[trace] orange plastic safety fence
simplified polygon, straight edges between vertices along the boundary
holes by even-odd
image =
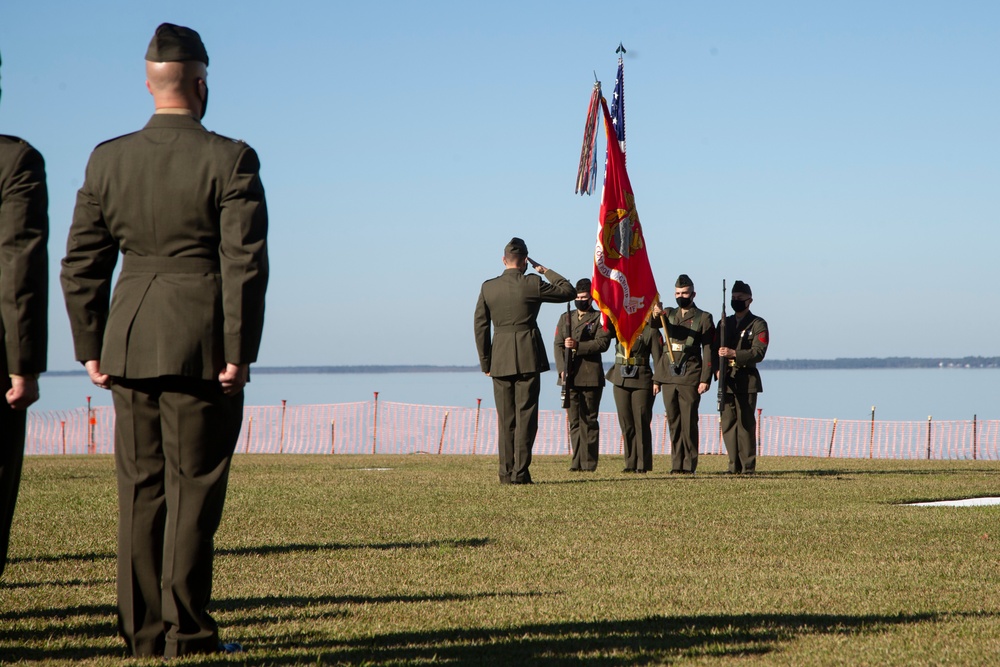
[[[494,409],[418,405],[372,401],[326,405],[246,406],[237,453],[385,454],[497,454],[497,415]],[[758,451],[760,456],[789,456],[915,459],[1000,459],[1000,420],[924,421],[913,422],[823,419],[760,416]],[[26,454],[56,454],[113,453],[114,441],[114,411],[107,406],[92,409],[80,408],[68,411],[28,412]],[[571,449],[566,411],[541,411],[533,454],[539,455],[569,455]],[[699,415],[699,452],[707,454],[725,454],[716,414]],[[601,454],[622,454],[624,445],[616,412],[600,413]],[[652,416],[653,453],[669,455],[671,448],[665,414]]]

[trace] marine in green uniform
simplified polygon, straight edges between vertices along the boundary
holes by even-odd
[[[78,361],[83,361],[95,385],[112,389],[116,417],[115,448],[119,506],[117,590],[120,632],[134,656],[173,656],[238,649],[237,645],[220,645],[217,624],[207,610],[212,588],[213,538],[221,520],[231,460],[241,426],[244,386],[260,345],[268,270],[267,237],[268,217],[257,155],[247,144],[208,132],[201,123],[208,99],[207,75],[208,55],[197,31],[164,23],[158,27],[146,54],[147,85],[157,111],[142,130],[102,143],[92,152],[77,200],[61,276]],[[121,254],[121,273],[109,302],[112,274]]]
[[[725,338],[720,337],[719,357],[721,364],[719,382],[726,382],[726,392],[721,419],[722,432],[729,459],[728,472],[736,474],[753,474],[756,470],[756,412],[757,394],[763,391],[757,364],[764,359],[769,342],[768,326],[765,320],[753,314],[748,308],[753,301],[751,287],[742,281],[735,281],[730,304],[734,314],[725,319]]]
[[[23,463],[27,407],[39,398],[37,375],[46,370],[48,278],[48,203],[44,162],[40,153],[23,140],[12,136],[0,135],[0,338],[4,345],[0,358],[0,388],[5,398],[0,401],[0,577],[6,565],[10,534]]]
[[[663,353],[654,369],[654,385],[659,385],[670,430],[672,473],[695,473],[697,467],[699,442],[698,414],[701,395],[708,391],[712,377],[712,346],[715,334],[714,322],[711,314],[698,308],[694,303],[695,294],[693,281],[685,274],[681,274],[675,284],[676,308],[661,309],[654,306],[652,324],[660,327],[665,319],[667,329],[665,342],[672,354]]]
[[[630,356],[626,357],[621,342],[616,342],[615,362],[605,377],[615,386],[613,390],[619,422],[624,442],[625,456],[624,473],[644,473],[652,470],[652,435],[651,430],[652,408],[658,388],[654,387],[651,363],[658,363],[662,350],[662,340],[658,330],[647,324],[632,347]]]
[[[554,349],[560,387],[564,385],[567,372],[565,354],[567,349],[571,350],[569,374],[571,378],[571,388],[567,389],[569,401],[568,411],[572,449],[571,471],[595,471],[598,463],[599,449],[599,409],[605,383],[604,370],[601,355],[610,345],[613,336],[602,327],[600,312],[592,307],[591,280],[583,279],[576,283],[576,311],[562,315],[556,327]]]
[[[539,275],[525,275],[528,262],[528,250],[523,240],[515,237],[506,245],[502,259],[505,269],[501,275],[483,283],[474,314],[474,331],[482,371],[493,380],[494,394],[498,420],[499,479],[501,484],[532,484],[529,468],[534,440],[537,432],[540,373],[550,369],[542,337],[537,326],[537,315],[543,302],[561,303],[571,301],[577,294],[572,284],[556,272],[534,263],[534,269],[552,282],[544,282]]]

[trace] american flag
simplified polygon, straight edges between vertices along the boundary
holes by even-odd
[[[619,55],[618,65],[613,96],[610,111],[612,117],[612,121],[620,148],[624,155],[626,151],[625,128],[625,111],[624,94],[623,71],[623,59]]]

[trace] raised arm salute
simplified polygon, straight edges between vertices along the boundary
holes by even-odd
[[[553,270],[532,262],[536,271],[548,278],[548,283],[538,275],[525,275],[529,260],[526,244],[516,236],[505,246],[503,258],[504,273],[483,283],[474,314],[474,332],[482,371],[492,379],[498,419],[499,480],[501,484],[532,484],[529,468],[538,421],[539,374],[550,369],[543,339],[537,327],[537,316],[542,303],[564,303],[574,299],[576,291],[568,281]]]

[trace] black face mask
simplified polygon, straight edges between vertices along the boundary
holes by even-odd
[[[586,312],[591,310],[591,300],[576,300],[575,303],[576,308],[580,311]]]
[[[747,308],[747,304],[745,300],[732,299],[730,303],[732,308],[735,313],[739,313],[745,311]]]
[[[202,105],[201,115],[200,119],[203,119],[207,110],[208,103],[209,97],[209,90],[206,81],[205,86],[205,95],[202,101],[203,107]]]
[[[676,302],[679,307],[683,309],[687,309],[692,305],[693,299],[689,297],[676,297]]]

